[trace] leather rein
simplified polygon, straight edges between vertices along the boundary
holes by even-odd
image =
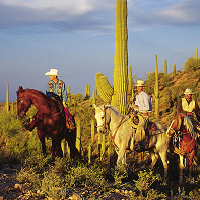
[[[26,116],[26,112],[24,110],[24,99],[26,100],[26,99],[23,93],[20,94],[23,98],[20,102],[21,104],[22,113],[25,117]],[[37,119],[37,120],[41,118],[47,114],[45,114],[39,115],[37,111],[36,117],[35,115],[35,119]],[[54,108],[50,110],[50,114],[51,113],[55,110],[56,110],[56,106],[52,104],[54,103],[52,102],[50,102],[50,104],[54,106]],[[62,114],[61,108],[60,110],[61,111],[53,115],[54,116],[56,116]],[[48,103],[49,103],[42,95],[41,95],[44,100]]]
[[[122,118],[117,126],[117,127],[112,130],[109,131],[112,133],[114,129],[115,131],[113,135],[111,133],[109,136],[112,141],[114,146],[116,147],[114,148],[118,148],[115,142],[115,138],[118,131],[120,127],[126,120],[123,122],[124,117],[122,117]],[[104,112],[104,120],[105,118],[104,123],[103,125],[100,126],[96,126],[98,127],[102,127],[103,126],[104,131],[105,130],[108,130],[106,122],[106,115],[107,117],[106,111],[108,108],[109,107],[104,107],[106,108],[102,109]],[[111,117],[110,115],[109,117]],[[129,116],[128,118],[130,118]]]

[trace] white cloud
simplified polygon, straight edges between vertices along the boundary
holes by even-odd
[[[160,19],[172,24],[178,24],[183,25],[181,24],[195,23],[199,24],[200,20],[199,22],[200,15],[199,12],[200,6],[200,2],[197,0],[192,0],[194,1],[188,0],[187,1],[181,2],[176,4],[159,12],[158,13],[158,17],[159,15]]]

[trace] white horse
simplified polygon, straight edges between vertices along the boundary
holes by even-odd
[[[134,140],[134,134],[136,133],[136,129],[132,128],[133,123],[131,118],[129,116],[121,114],[114,106],[108,105],[104,105],[98,106],[94,105],[95,111],[95,118],[97,122],[97,132],[102,132],[107,128],[105,127],[109,126],[111,138],[115,147],[115,149],[118,155],[117,164],[117,165],[124,164],[125,164],[125,156],[126,150],[130,148]],[[152,161],[150,167],[153,168],[157,161],[159,157],[160,156],[164,169],[164,177],[167,177],[167,171],[168,167],[167,162],[167,150],[169,146],[170,138],[166,136],[165,131],[166,131],[166,127],[162,126],[161,124],[155,123],[157,127],[157,130],[152,133],[149,140],[149,148],[148,150]]]

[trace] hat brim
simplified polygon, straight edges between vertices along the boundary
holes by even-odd
[[[46,72],[45,75],[48,76],[52,75],[57,76],[61,76],[59,75],[49,73],[51,72]]]
[[[145,87],[145,85],[134,85],[137,86]]]
[[[191,95],[196,93],[185,93],[184,91],[184,94],[191,94]]]

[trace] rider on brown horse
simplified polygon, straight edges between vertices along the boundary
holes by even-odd
[[[192,99],[192,94],[194,94],[190,88],[187,88],[184,93],[185,96],[178,101],[177,104],[176,108],[178,113],[181,113],[187,115],[190,119],[193,125],[197,132],[199,132],[200,128],[200,123],[199,125],[200,117],[200,109],[197,102],[196,101]]]
[[[65,83],[61,80],[58,79],[58,71],[57,69],[50,69],[50,71],[45,73],[46,76],[49,76],[50,80],[47,85],[46,92],[47,95],[52,98],[56,98],[56,94],[57,95],[62,99],[65,113],[66,119],[66,127],[71,130],[73,130],[75,127],[75,125],[72,119],[72,117],[67,107],[67,103],[66,105],[67,99],[67,91],[65,85]]]

